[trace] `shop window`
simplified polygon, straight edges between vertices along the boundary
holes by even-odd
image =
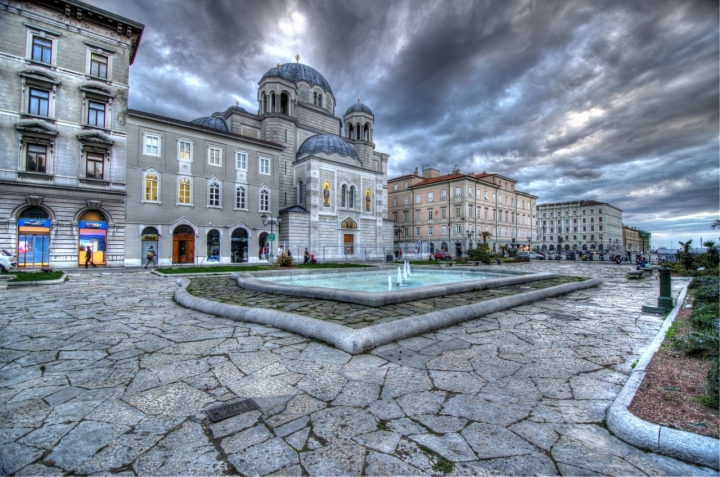
[[[247,199],[247,195],[246,188],[242,186],[236,186],[235,203],[235,208],[241,210],[247,210],[247,205],[246,201]]]
[[[208,232],[207,237],[207,262],[220,262],[220,235],[219,230],[213,229]]]
[[[40,145],[30,144],[27,146],[26,161],[26,171],[31,172],[46,173],[47,157],[47,147]]]
[[[86,157],[86,172],[85,177],[90,179],[103,180],[104,178],[104,156],[100,154],[88,153]]]

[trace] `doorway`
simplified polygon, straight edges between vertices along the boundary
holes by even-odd
[[[90,262],[96,265],[106,265],[106,246],[107,224],[106,218],[102,213],[95,211],[90,211],[83,214],[79,220],[79,236],[78,259],[78,265],[85,265],[88,249],[90,250]]]
[[[345,239],[343,240],[344,246],[344,254],[347,255],[354,255],[354,235],[350,234],[344,234],[343,238]]]
[[[49,267],[49,249],[51,222],[48,214],[42,209],[38,207],[32,207],[23,211],[18,218],[17,267],[27,268],[42,267]]]
[[[155,265],[156,267],[159,260],[159,253],[158,238],[159,234],[157,229],[153,227],[145,227],[142,232],[141,237],[141,263],[148,261],[147,256],[148,250],[152,247],[156,260]]]
[[[237,228],[232,232],[231,239],[231,259],[232,263],[248,262],[248,234],[246,230],[242,228]]]
[[[195,234],[193,229],[189,226],[185,225],[180,225],[173,230],[173,258],[173,264],[194,263]]]

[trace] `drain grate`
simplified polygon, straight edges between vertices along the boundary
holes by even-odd
[[[259,409],[258,405],[251,399],[247,399],[237,402],[220,406],[206,410],[205,412],[211,421],[215,422],[247,412],[253,410]]]

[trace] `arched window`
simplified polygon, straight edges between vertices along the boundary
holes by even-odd
[[[246,203],[246,191],[245,187],[239,185],[236,189],[236,209],[245,209],[247,208]]]
[[[364,127],[364,133],[363,131],[364,140],[369,142],[369,124],[366,123]]]
[[[276,112],[276,96],[275,92],[271,92],[270,97],[271,108],[271,112]]]
[[[219,183],[213,182],[209,184],[208,197],[208,207],[220,207],[220,188]]]
[[[313,94],[313,104],[316,105],[317,105],[317,94],[315,91]]]
[[[349,196],[349,207],[350,209],[354,209],[355,207],[354,201],[355,195],[355,187],[353,186],[350,187]]]
[[[264,189],[260,191],[260,211],[265,212],[269,212],[270,210],[270,204],[269,191],[265,189]]]
[[[303,182],[304,181],[300,180],[298,181],[297,190],[298,204],[303,206],[304,202],[304,193]]]
[[[158,201],[158,177],[154,174],[147,174],[145,177],[145,201]]]
[[[288,115],[289,113],[289,107],[288,109],[289,102],[289,98],[287,93],[283,92],[281,95],[280,100],[280,112],[283,114]]]
[[[353,126],[354,125],[350,124],[348,126],[348,137],[349,139],[353,139]]]
[[[190,204],[190,180],[186,178],[182,178],[179,182],[178,197],[178,202],[182,204]]]
[[[217,229],[213,229],[208,232],[207,237],[207,262],[220,262],[220,235]]]
[[[263,91],[262,96],[262,98],[261,109],[263,113],[266,113],[268,111],[267,104],[267,98],[265,93]]]
[[[318,97],[318,104],[316,104],[320,107],[323,107],[323,99],[322,94],[319,94]]]
[[[347,189],[346,185],[342,185],[341,188],[341,207],[346,207],[347,205],[346,203]]]
[[[365,198],[365,210],[367,211],[371,211],[371,194],[370,189],[366,189]]]

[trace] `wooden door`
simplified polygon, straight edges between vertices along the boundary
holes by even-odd
[[[173,235],[173,263],[194,263],[194,234],[189,234],[181,233]]]
[[[354,236],[351,234],[345,234],[344,237],[344,253],[347,255],[353,255],[354,253]]]

